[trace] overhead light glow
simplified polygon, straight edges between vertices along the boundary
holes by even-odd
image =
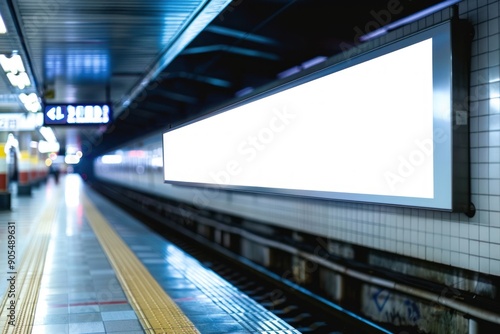
[[[104,164],[121,164],[122,162],[122,156],[120,155],[116,155],[105,155],[101,157],[101,162]]]
[[[22,103],[27,110],[33,112],[37,112],[41,110],[41,105],[38,98],[37,94],[33,93],[32,93],[28,95],[24,93],[20,93],[22,94],[19,94],[19,98]],[[9,76],[10,73],[6,75]]]
[[[38,142],[38,149],[41,154],[48,153],[58,152],[60,149],[60,144],[57,142],[49,142],[42,140]],[[56,154],[54,158],[54,159],[52,159],[52,154],[51,156],[51,160],[54,160],[58,156]]]
[[[6,74],[7,77],[12,85],[19,88],[19,89],[23,89],[28,86],[32,86],[30,80],[26,72],[21,56],[15,52],[11,57],[8,57],[4,54],[0,54],[0,65]]]
[[[53,131],[50,127],[40,127],[39,131],[48,143],[49,142],[57,142],[56,136],[55,135]]]
[[[156,167],[163,167],[163,161],[162,157],[153,157],[151,160],[151,166]]]
[[[79,150],[80,149],[76,146],[72,144],[68,144],[67,146],[66,144],[66,153],[69,155],[76,155]]]
[[[248,87],[244,88],[236,92],[235,95],[236,97],[240,97],[248,94],[252,92],[255,89],[252,87]]]
[[[422,18],[430,15],[436,12],[445,8],[454,5],[462,0],[446,0],[442,2],[420,11],[402,19],[396,21],[366,34],[360,37],[360,42],[365,42],[376,37],[381,36],[392,30],[404,25],[414,22]]]
[[[2,16],[0,14],[0,34],[4,34],[7,33],[7,30]]]
[[[11,84],[12,85],[18,87],[19,89],[23,89],[28,86],[32,86],[28,76],[25,72],[20,72],[17,74],[12,73],[14,72],[10,72],[6,74],[8,79]]]
[[[65,158],[65,163],[68,164],[78,164],[80,162],[80,158],[78,156],[74,155],[66,155]]]
[[[14,74],[20,73],[21,72],[25,72],[25,68],[23,64],[21,56],[17,54],[12,55],[11,57],[7,57],[5,54],[1,54],[0,57],[0,64],[4,71],[5,72],[10,72]]]

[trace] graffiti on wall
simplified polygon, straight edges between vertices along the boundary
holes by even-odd
[[[430,333],[467,333],[468,324],[466,319],[462,316],[452,312],[440,305],[423,302],[408,296],[380,287],[364,285],[362,289],[362,312],[368,317],[378,322],[385,323],[400,327],[415,327],[419,332]]]
[[[371,298],[372,304],[376,310],[375,314],[379,316],[377,320],[391,323],[398,326],[416,326],[421,317],[419,305],[413,300],[407,297],[399,298],[388,290],[383,288],[373,287],[369,293]],[[370,309],[370,305],[366,305],[367,308]],[[369,311],[375,311],[374,309]]]

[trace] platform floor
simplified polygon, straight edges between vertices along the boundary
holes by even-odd
[[[177,247],[155,233],[85,185],[77,174],[69,174],[61,178],[57,185],[53,179],[34,189],[31,196],[25,197],[12,196],[12,210],[0,212],[0,266],[2,301],[0,312],[0,327],[3,333],[63,334],[68,333],[177,333],[300,333],[293,328]]]

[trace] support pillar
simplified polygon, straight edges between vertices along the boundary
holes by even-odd
[[[470,318],[469,321],[469,330],[468,334],[478,334],[478,324],[474,319]]]
[[[18,188],[18,195],[23,196],[30,196],[32,192],[31,177],[31,159],[30,154],[31,134],[28,132],[20,133],[20,138],[19,142],[20,148],[19,165]]]
[[[30,178],[31,186],[34,187],[38,187],[40,182],[38,174],[38,161],[39,163],[38,154],[38,148],[36,147],[31,147],[31,142],[30,144]]]

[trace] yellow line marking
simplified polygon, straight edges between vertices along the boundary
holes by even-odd
[[[118,279],[129,301],[136,313],[146,333],[200,333],[197,329],[151,275],[147,269],[117,234],[98,210],[88,198],[82,194],[82,202],[84,210],[89,222],[114,269]]]
[[[5,145],[4,143],[0,143],[0,158],[5,158],[6,156],[5,149]]]
[[[55,195],[50,199],[50,203],[44,210],[40,217],[40,219],[27,238],[28,243],[24,250],[21,260],[15,262],[20,264],[17,268],[17,274],[15,278],[15,297],[8,297],[9,285],[0,305],[0,319],[5,321],[2,332],[2,334],[18,334],[31,333],[34,321],[35,314],[45,262],[46,255],[50,239],[52,225],[56,218],[59,202],[56,200],[61,189],[57,188]],[[15,300],[15,326],[10,325],[8,316],[11,312],[7,308],[10,304],[12,300]],[[16,233],[16,255],[17,253],[19,240]]]

